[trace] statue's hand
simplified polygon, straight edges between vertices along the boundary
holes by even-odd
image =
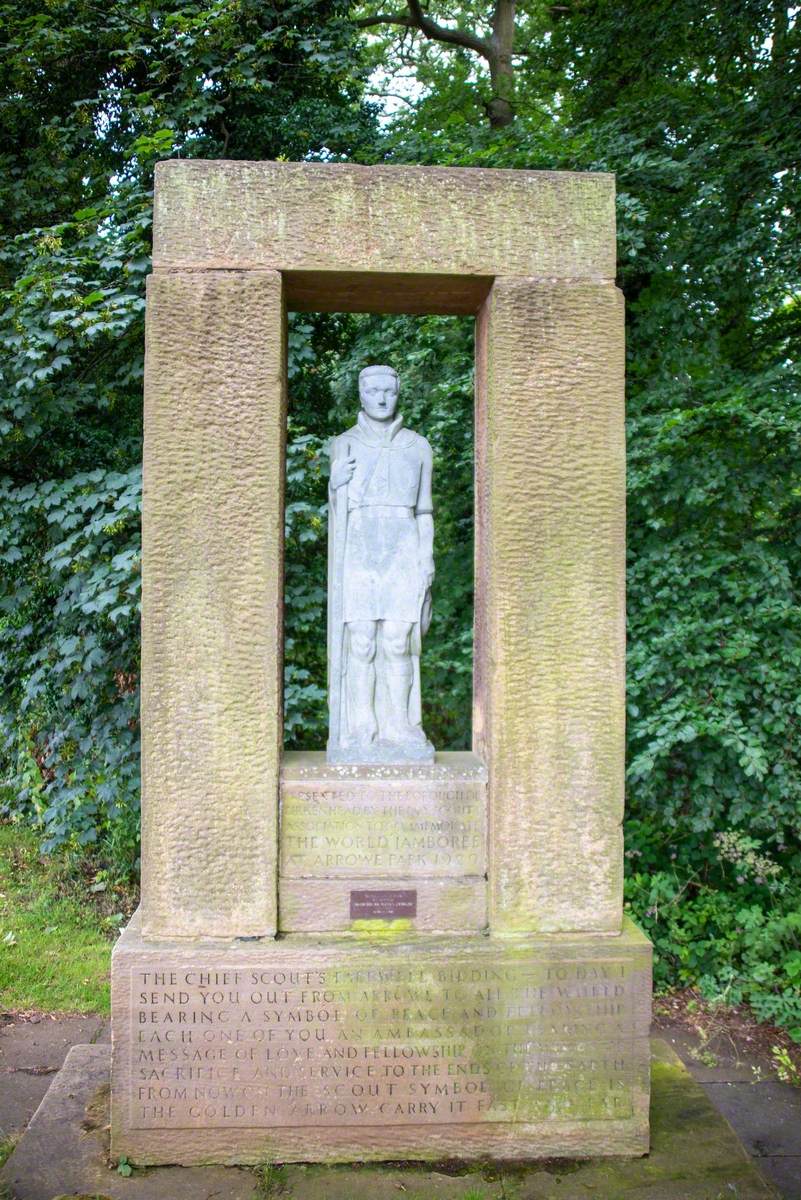
[[[429,591],[433,585],[435,574],[435,568],[433,558],[426,558],[420,562],[420,570],[421,590],[425,592]]]
[[[350,482],[356,467],[356,460],[349,452],[348,455],[334,460],[332,464],[330,479],[331,487],[335,490],[344,485]]]

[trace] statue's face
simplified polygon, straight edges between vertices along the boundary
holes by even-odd
[[[367,376],[360,380],[359,387],[360,400],[364,410],[369,417],[378,420],[391,419],[395,413],[398,401],[398,381],[393,375],[376,373]]]

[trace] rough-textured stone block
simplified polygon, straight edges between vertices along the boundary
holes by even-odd
[[[480,932],[487,926],[487,882],[484,876],[432,878],[336,878],[332,879],[290,878],[279,876],[279,931],[286,933],[407,931],[411,933],[434,932]]]
[[[282,705],[281,668],[283,574],[284,348],[281,279],[277,273],[206,272],[169,274],[149,280],[145,386],[142,656],[142,883],[144,931],[151,936],[263,936],[276,930],[277,804]]]
[[[624,746],[624,634],[625,448],[623,414],[623,299],[612,285],[497,279],[478,321],[476,472],[476,638],[474,676],[474,746],[490,768],[490,927],[495,931],[618,931],[622,914],[622,837]]]
[[[435,931],[475,932],[486,927],[486,880],[487,770],[477,755],[466,752],[438,753],[435,763],[361,766],[327,763],[322,752],[287,752],[283,758],[281,776],[279,927],[283,932],[314,932],[404,929],[410,932]]]
[[[555,278],[614,279],[615,267],[614,179],[612,175],[429,167],[365,167],[349,164],[331,164],[172,160],[157,165],[154,230],[154,268],[205,267],[267,268],[287,272],[288,301],[294,304],[292,272],[307,273],[298,280],[300,306],[324,308],[349,302],[342,289],[343,275],[350,281],[350,306],[360,307],[359,289],[369,285],[359,274],[394,274],[393,288],[372,294],[370,308],[387,311],[386,296],[403,288],[403,275],[476,276],[522,275]],[[326,296],[326,276],[330,278],[335,293]]]
[[[648,1031],[650,1012],[650,944],[629,922],[617,939],[586,935],[531,938],[288,937],[274,942],[143,942],[134,921],[113,951],[112,1153],[143,1163],[170,1162],[326,1161],[391,1158],[518,1158],[645,1153],[648,1142]]]

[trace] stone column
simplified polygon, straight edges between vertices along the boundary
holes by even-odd
[[[476,556],[477,560],[474,744],[489,766],[489,907],[491,932],[620,932],[622,916],[622,837],[624,749],[624,545],[625,533],[624,334],[622,297],[612,284],[500,277],[483,307],[477,325]]]
[[[142,684],[142,908],[144,937],[240,937],[273,935],[276,929],[277,806],[282,700],[283,499],[285,416],[285,327],[281,277],[277,271],[206,271],[158,273],[149,279],[146,347],[143,535]]]

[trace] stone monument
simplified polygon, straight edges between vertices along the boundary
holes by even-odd
[[[139,1164],[634,1155],[648,1150],[650,945],[622,912],[624,577],[623,303],[615,288],[614,186],[608,174],[174,160],[157,168],[153,272],[149,281],[145,386],[142,661],[142,906],[114,948],[112,978],[112,1153]],[[476,319],[475,645],[472,751],[433,754],[420,722],[419,656],[431,609],[431,455],[426,441],[397,422],[398,376],[376,365],[360,378],[361,415],[332,452],[329,640],[331,717],[328,751],[282,752],[283,504],[286,368],[286,310],[473,314]]]
[[[399,389],[398,374],[390,367],[376,365],[365,368],[358,377],[362,409],[355,426],[333,441],[329,494],[328,653],[330,734],[327,761],[356,763],[434,761],[434,749],[422,730],[420,667],[421,644],[431,620],[431,589],[434,577],[431,447],[425,438],[403,427],[403,418],[396,414]]]

